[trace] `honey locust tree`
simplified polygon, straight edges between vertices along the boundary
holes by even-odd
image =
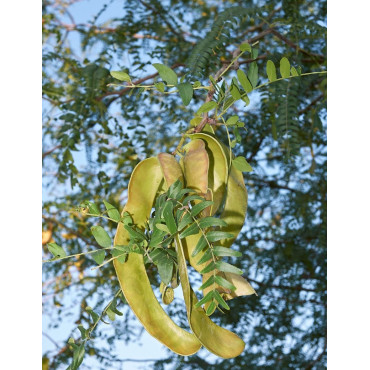
[[[44,351],[43,366],[50,369],[75,368],[120,368],[130,356],[116,351],[117,343],[140,340],[142,330],[122,293],[110,255],[86,253],[105,244],[94,233],[98,215],[110,216],[101,223],[109,235],[114,235],[117,227],[113,210],[122,211],[128,197],[127,188],[133,169],[142,159],[176,151],[188,138],[183,134],[202,133],[212,130],[220,143],[240,161],[249,198],[245,223],[232,248],[243,256],[232,260],[234,267],[241,270],[258,294],[226,301],[231,310],[213,312],[212,320],[238,334],[246,344],[244,351],[233,359],[207,358],[205,348],[191,356],[184,357],[169,351],[166,358],[154,361],[144,357],[146,367],[191,369],[222,368],[248,369],[325,368],[326,361],[326,1],[180,1],[132,0],[108,2],[95,10],[88,1],[43,1],[43,259],[58,258],[43,265],[43,312],[48,325],[43,335],[55,347]],[[190,328],[182,299],[176,298],[165,309],[181,328]],[[157,275],[157,265],[149,264],[146,270],[152,287],[158,296],[163,274]],[[65,338],[55,340],[54,335],[72,316],[74,327],[65,331]],[[195,271],[189,268],[191,281],[197,279]]]

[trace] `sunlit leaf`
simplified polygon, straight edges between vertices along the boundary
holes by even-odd
[[[256,62],[252,62],[249,67],[248,72],[248,78],[250,82],[253,87],[256,87],[258,80],[258,66]]]
[[[248,93],[252,91],[253,89],[252,85],[251,84],[243,70],[239,69],[238,68],[237,75],[238,79],[240,83],[244,90]]]
[[[48,242],[47,247],[50,253],[52,253],[54,257],[64,257],[67,255],[65,251],[64,251],[62,247],[55,243],[49,243]]]
[[[105,206],[109,217],[119,223],[120,217],[121,219],[119,211],[112,205],[104,200],[103,201],[103,202]]]
[[[253,171],[253,169],[243,156],[239,156],[232,160],[232,162],[233,164],[237,170],[244,172],[249,172]]]
[[[91,226],[91,231],[95,239],[99,245],[105,248],[110,247],[112,244],[111,238],[110,237],[103,227],[99,226],[93,226],[92,228]]]
[[[276,80],[277,79],[276,72],[276,68],[274,62],[270,60],[267,61],[266,69],[267,75],[270,82],[272,82]]]
[[[280,73],[282,77],[282,78],[286,78],[290,76],[290,64],[289,60],[285,57],[283,57],[280,61]]]
[[[166,66],[162,64],[156,63],[152,65],[154,66],[152,67],[156,68],[159,74],[163,81],[167,82],[167,84],[172,85],[177,85],[178,79],[177,75],[176,74],[172,69],[167,66]]]
[[[217,104],[215,101],[205,102],[198,110],[197,113],[198,115],[204,113],[208,112],[215,108],[216,108]]]
[[[228,263],[221,261],[217,261],[215,264],[216,268],[221,271],[233,273],[241,275],[244,272],[238,268]]]
[[[186,82],[187,83],[181,83],[177,85],[177,87],[179,91],[180,96],[184,105],[187,106],[190,102],[193,96],[193,88],[191,84]]]
[[[105,251],[103,250],[97,250],[97,251],[91,254],[91,256],[98,265],[102,264],[104,260],[105,256]]]

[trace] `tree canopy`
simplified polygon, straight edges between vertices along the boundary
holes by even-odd
[[[54,326],[62,326],[66,316],[75,315],[76,329],[67,335],[63,346],[43,353],[43,363],[46,369],[66,368],[73,360],[73,339],[77,344],[86,329],[93,326],[115,294],[114,307],[109,313],[110,327],[99,320],[92,334],[96,340],[86,342],[84,357],[94,357],[100,369],[120,366],[128,355],[121,353],[117,358],[110,354],[118,342],[136,340],[140,335],[140,326],[119,290],[119,283],[111,262],[97,269],[97,259],[86,253],[99,246],[90,229],[98,221],[75,210],[90,202],[104,209],[104,201],[121,211],[127,200],[127,187],[133,169],[142,160],[162,152],[173,153],[188,130],[202,131],[205,124],[213,127],[216,136],[250,167],[244,176],[249,199],[245,224],[233,247],[244,256],[233,261],[259,295],[228,300],[230,311],[213,313],[213,320],[237,333],[247,344],[243,353],[232,359],[206,359],[204,350],[186,358],[168,351],[168,358],[149,363],[153,368],[210,369],[291,369],[318,369],[326,367],[326,48],[326,2],[287,0],[274,2],[256,1],[181,1],[133,0],[108,2],[91,17],[81,22],[74,12],[85,0],[56,1],[43,1],[43,259],[51,258],[49,243],[53,243],[75,258],[61,259],[43,265],[43,314],[51,318]],[[225,120],[237,118],[233,125],[221,124],[204,107],[204,102],[219,102],[225,80],[233,99],[225,111]],[[165,309],[181,327],[187,328],[186,313],[179,297]],[[152,287],[159,293],[160,281],[156,269],[147,270]],[[101,222],[110,235],[114,235],[117,225],[109,219]],[[250,88],[243,85],[243,73]],[[169,89],[177,84],[179,93]]]

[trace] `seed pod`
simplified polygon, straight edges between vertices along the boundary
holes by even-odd
[[[223,358],[232,358],[238,356],[244,350],[245,344],[243,340],[234,333],[215,324],[206,314],[202,308],[194,308],[194,306],[198,301],[195,294],[190,286],[185,257],[180,237],[176,236],[175,241],[181,284],[185,301],[190,328],[205,348],[216,355]]]
[[[212,215],[214,215],[220,207],[222,203],[225,194],[228,177],[228,165],[227,158],[220,142],[214,137],[211,134],[201,133],[189,135],[192,141],[192,142],[197,141],[200,139],[206,143],[205,148],[207,152],[209,160],[208,181],[208,188],[212,191],[214,204],[212,208]],[[195,167],[195,164],[192,165]]]
[[[184,182],[183,174],[181,168],[173,155],[166,153],[160,153],[157,157],[160,164],[160,165],[167,187],[171,186],[176,180],[180,179],[180,181]]]
[[[153,292],[145,268],[142,254],[130,253],[126,262],[122,263],[115,259],[114,265],[122,291],[128,303],[135,314],[144,327],[149,333],[174,352],[181,355],[186,356],[196,353],[200,349],[201,345],[198,340],[193,334],[189,333],[178,326],[170,319],[157,300]],[[154,202],[157,191],[163,180],[161,169],[157,158],[149,158],[139,163],[133,171],[128,188],[128,201],[121,214],[128,212],[132,218],[136,226],[143,229],[150,215]],[[119,223],[114,241],[114,245],[127,245],[130,238],[128,231],[124,228],[122,223]]]
[[[174,290],[170,287],[165,287],[162,293],[162,300],[165,305],[169,305],[174,299]]]
[[[193,140],[183,147],[187,154],[183,158],[183,171],[185,175],[187,187],[195,190],[199,195],[204,196],[206,195],[208,188],[208,176],[209,160],[207,152],[205,149],[205,143],[201,140]]]

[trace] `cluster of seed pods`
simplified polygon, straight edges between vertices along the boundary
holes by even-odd
[[[168,189],[178,179],[188,188],[192,189],[206,199],[214,201],[212,205],[202,212],[203,217],[217,215],[226,222],[227,226],[223,226],[221,230],[231,233],[233,237],[222,241],[223,247],[230,247],[239,233],[244,223],[247,207],[247,193],[242,173],[231,164],[229,150],[211,133],[189,134],[190,141],[184,148],[184,154],[178,162],[173,155],[165,153],[143,160],[137,165],[132,173],[128,188],[128,200],[121,214],[128,211],[136,227],[144,229],[146,226],[157,197]],[[215,324],[202,307],[195,308],[198,299],[189,282],[187,262],[199,273],[208,263],[197,265],[203,254],[199,253],[193,258],[193,252],[201,235],[200,232],[181,239],[176,235],[174,241],[177,258],[178,270],[191,333],[177,326],[163,309],[154,294],[145,268],[143,254],[130,253],[125,263],[114,260],[114,266],[125,298],[138,319],[149,333],[175,353],[185,356],[193,355],[203,346],[216,355],[223,358],[232,358],[237,356],[244,350],[245,342],[234,333]],[[202,291],[204,295],[210,290],[215,288],[223,295],[224,299],[231,299],[238,296],[255,294],[254,290],[246,280],[239,275],[217,271],[237,288],[231,292],[220,286],[209,286]],[[120,222],[114,241],[114,245],[125,245],[129,243],[130,235]],[[210,276],[204,273],[203,282]]]

